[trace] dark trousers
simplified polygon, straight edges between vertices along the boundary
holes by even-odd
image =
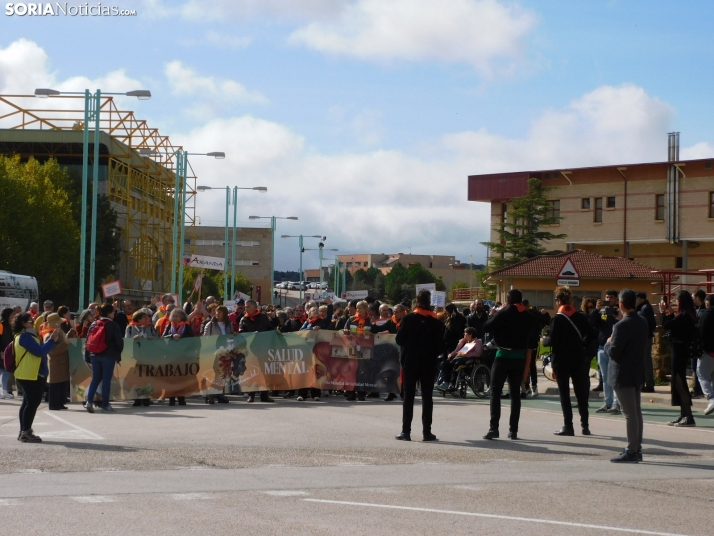
[[[433,390],[436,372],[434,368],[422,369],[424,368],[403,368],[404,376],[403,387],[404,391],[402,432],[406,434],[410,434],[413,417],[413,409],[417,382],[421,382],[422,400],[422,423],[423,433],[427,434],[431,432],[432,419],[433,413]]]
[[[574,363],[565,363],[556,367],[557,383],[564,420],[564,425],[571,428],[573,427],[573,415],[569,384],[571,378],[577,402],[582,427],[586,429],[589,425],[589,411],[588,404],[590,383],[589,376],[589,363],[583,358]]]
[[[490,429],[494,430],[498,430],[501,413],[501,394],[506,380],[508,380],[511,405],[511,409],[509,427],[511,431],[517,432],[521,407],[520,388],[524,371],[525,362],[524,359],[505,358],[500,357],[495,359],[492,369],[490,406]]]
[[[530,385],[536,388],[537,384],[538,373],[536,363],[537,349],[533,349],[530,362],[530,368],[529,372],[530,380]],[[526,379],[526,387],[528,387],[528,376]]]
[[[455,380],[455,378],[453,378],[454,361],[456,358],[448,359],[447,357],[443,362],[441,368],[441,382],[452,384],[452,379]]]
[[[65,394],[70,381],[66,381],[64,382],[52,383],[48,385],[48,395],[49,409],[53,410],[61,408],[67,402]]]
[[[42,400],[46,379],[39,376],[37,380],[24,380],[16,379],[17,383],[23,390],[23,400],[19,412],[19,418],[21,431],[27,431],[31,429],[38,408]]]
[[[307,388],[303,388],[298,390],[298,396],[302,396],[304,400],[308,397],[308,393],[312,398],[319,398],[321,393],[321,389]]]

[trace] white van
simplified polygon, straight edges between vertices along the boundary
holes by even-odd
[[[11,307],[20,306],[25,312],[29,307],[30,303],[39,299],[38,287],[36,279],[32,276],[18,275],[11,272],[0,270],[0,310],[6,307]]]

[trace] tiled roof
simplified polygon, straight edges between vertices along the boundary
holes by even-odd
[[[536,257],[493,272],[490,277],[510,277],[516,276],[527,277],[547,277],[556,278],[567,259],[569,257],[581,279],[635,279],[660,280],[660,276],[651,273],[654,268],[620,257],[603,256],[583,250],[575,250],[555,255],[545,255]]]

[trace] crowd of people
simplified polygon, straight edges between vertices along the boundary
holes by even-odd
[[[334,305],[328,297],[321,306],[311,301],[293,307],[260,306],[253,300],[237,300],[232,312],[211,296],[196,303],[175,304],[173,294],[158,296],[140,308],[128,300],[106,304],[93,303],[74,320],[67,306],[55,310],[52,301],[44,301],[42,313],[34,302],[28,310],[5,308],[1,313],[2,350],[12,346],[14,370],[3,369],[1,398],[14,398],[13,389],[24,397],[20,410],[20,442],[40,442],[31,425],[44,395],[52,412],[67,409],[70,383],[68,339],[86,338],[84,358],[93,372],[84,407],[92,414],[97,404],[103,412],[114,412],[110,402],[110,385],[116,363],[120,361],[125,339],[180,338],[272,331],[283,333],[321,329],[357,333],[393,333],[401,349],[402,393],[388,393],[384,401],[403,398],[402,430],[397,439],[410,441],[413,407],[418,385],[422,396],[422,431],[424,441],[437,440],[431,430],[434,386],[445,392],[454,388],[456,361],[483,359],[486,347],[495,349],[490,368],[490,427],[483,439],[498,439],[502,398],[510,398],[509,439],[517,439],[522,397],[538,397],[536,358],[540,345],[549,348],[553,377],[558,384],[564,423],[555,435],[574,436],[570,383],[576,395],[582,435],[590,435],[588,402],[590,362],[597,357],[600,382],[593,390],[604,390],[604,404],[596,412],[623,413],[627,424],[628,447],[612,461],[636,462],[641,460],[642,428],[641,393],[653,391],[652,341],[658,322],[645,293],[607,290],[604,301],[584,297],[578,310],[568,286],[555,289],[555,315],[531,307],[516,288],[508,291],[506,304],[496,303],[491,309],[480,299],[461,311],[452,303],[435,312],[430,304],[430,293],[422,290],[414,301],[392,305],[371,299],[349,301],[344,308]],[[669,424],[680,427],[695,426],[691,400],[701,392],[709,400],[704,414],[714,413],[714,295],[681,291],[676,298],[676,308],[665,301],[659,302],[660,322],[671,345],[671,404],[680,407],[680,416]],[[281,393],[247,392],[247,402],[272,402]],[[296,400],[320,399],[320,389],[300,389]],[[344,393],[348,400],[362,400],[379,394],[356,390]],[[686,377],[688,365],[697,373],[694,388],[690,393]],[[230,402],[223,394],[204,397],[207,404]],[[136,399],[133,406],[149,406],[149,399]],[[296,392],[286,391],[281,396],[292,398]],[[183,397],[177,397],[179,406],[187,403]],[[95,403],[96,393],[101,392],[101,402]],[[176,399],[169,397],[169,405],[176,405]]]

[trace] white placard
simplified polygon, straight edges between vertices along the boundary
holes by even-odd
[[[236,301],[240,299],[242,299],[245,301],[249,300],[252,298],[250,296],[239,291],[236,291],[234,295],[234,301]]]
[[[120,281],[113,281],[102,285],[102,289],[105,299],[122,293],[122,289]]]
[[[188,267],[208,269],[220,271],[224,271],[225,265],[225,260],[224,258],[195,255],[185,255],[182,260],[183,266]]]
[[[368,297],[369,293],[366,289],[361,291],[350,291],[343,293],[343,295],[344,299],[348,300],[357,299],[364,299]]]
[[[145,291],[151,292],[153,289],[153,281],[151,280],[147,280],[143,283],[142,290]]]
[[[421,290],[427,290],[431,292],[432,292],[436,291],[436,287],[435,283],[429,283],[425,284],[420,284],[416,285],[416,291],[417,295]]]
[[[561,286],[578,287],[580,286],[580,280],[576,279],[558,279],[557,281],[557,285]]]
[[[231,313],[234,309],[235,305],[235,300],[224,300],[223,302],[223,306],[225,306]]]
[[[431,305],[435,307],[445,307],[446,303],[446,292],[442,291],[433,291],[431,294]]]

